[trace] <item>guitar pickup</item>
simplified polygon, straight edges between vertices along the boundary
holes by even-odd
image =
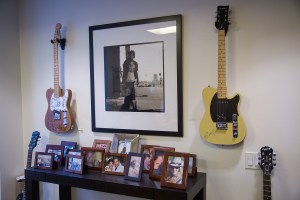
[[[60,120],[60,111],[56,110],[53,110],[53,119],[56,120]]]
[[[216,128],[220,130],[227,130],[228,126],[226,122],[217,122],[216,124]]]

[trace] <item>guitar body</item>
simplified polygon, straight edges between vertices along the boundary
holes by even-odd
[[[217,88],[207,87],[203,89],[203,99],[205,106],[205,111],[204,115],[200,124],[200,133],[204,140],[208,142],[213,144],[226,145],[230,145],[237,144],[243,141],[245,137],[246,133],[246,128],[244,122],[242,118],[239,114],[239,95],[237,94],[232,98],[221,98],[221,99],[217,97]]]
[[[74,125],[73,124],[73,119],[72,112],[70,106],[70,104],[72,96],[72,91],[68,89],[63,92],[61,96],[56,97],[54,90],[55,89],[49,89],[47,90],[46,95],[48,103],[48,108],[45,117],[45,124],[48,130],[52,132],[61,133],[67,132],[73,129]]]

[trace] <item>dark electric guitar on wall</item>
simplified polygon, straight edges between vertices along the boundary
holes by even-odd
[[[58,54],[58,44],[60,43],[63,49],[65,39],[61,39],[60,33],[61,25],[60,23],[56,23],[54,38],[52,41],[54,50],[54,89],[51,88],[47,90],[46,95],[48,103],[48,107],[47,112],[45,118],[45,124],[48,130],[52,132],[58,133],[62,133],[70,131],[74,127],[73,122],[73,118],[70,106],[70,102],[72,97],[72,91],[68,89],[63,92],[59,85],[59,77]]]
[[[218,85],[217,89],[208,86],[204,89],[202,93],[205,106],[205,111],[204,115],[200,124],[200,133],[203,138],[208,142],[213,144],[226,145],[233,145],[242,142],[245,137],[246,128],[242,118],[239,113],[238,107],[239,105],[240,96],[237,94],[232,98],[227,98],[226,75],[226,68],[225,37],[228,30],[229,25],[228,14],[229,6],[218,6],[217,15],[217,19],[215,25],[218,30]]]
[[[29,144],[28,147],[27,161],[26,168],[30,168],[31,167],[32,159],[32,154],[33,150],[37,145],[38,140],[40,137],[40,133],[38,131],[34,131],[32,134],[32,136]],[[24,200],[26,199],[25,190],[26,184],[24,184],[24,187],[22,193],[18,195],[17,200]]]
[[[276,166],[276,155],[273,151],[273,149],[267,146],[265,146],[260,149],[259,158],[259,165],[263,172],[263,200],[272,200],[271,191],[271,171],[273,170],[273,166]]]

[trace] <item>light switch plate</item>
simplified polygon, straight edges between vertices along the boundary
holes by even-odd
[[[258,152],[245,152],[245,169],[260,169],[260,166],[258,164]]]

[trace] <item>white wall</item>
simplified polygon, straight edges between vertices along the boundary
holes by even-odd
[[[1,129],[0,134],[0,178],[1,194],[0,196],[3,200],[16,198],[16,183],[15,178],[23,173],[24,166],[23,153],[23,139],[21,113],[21,86],[20,63],[19,57],[20,57],[19,35],[18,18],[18,5],[16,0],[1,0],[0,3],[0,53],[0,102],[1,106],[0,115],[0,125]]]
[[[58,143],[62,140],[78,141],[81,146],[91,146],[95,138],[111,139],[112,134],[96,133],[91,132],[89,53],[88,26],[176,14],[183,14],[183,73],[184,107],[184,138],[179,138],[146,136],[142,136],[143,143],[173,146],[179,151],[197,153],[198,171],[207,172],[207,199],[212,200],[262,199],[262,171],[244,170],[244,152],[249,151],[258,151],[263,145],[270,145],[277,153],[278,166],[274,169],[272,177],[272,191],[274,200],[300,200],[299,182],[300,176],[297,170],[300,166],[298,144],[300,138],[297,125],[299,119],[299,88],[300,60],[299,56],[300,48],[300,2],[296,0],[239,1],[235,0],[222,1],[214,0],[209,1],[199,0],[184,1],[180,0],[154,0],[150,1],[130,0],[113,0],[109,1],[99,0],[81,1],[77,0],[51,1],[28,0],[20,3],[20,23],[23,127],[24,141],[28,140],[33,129],[41,131],[42,141],[37,150],[43,151],[47,143]],[[235,146],[225,147],[208,144],[199,135],[198,128],[204,109],[202,98],[202,89],[208,85],[217,86],[217,34],[214,25],[216,6],[228,3],[232,9],[232,20],[227,38],[228,72],[228,94],[241,93],[241,113],[247,126],[247,136],[243,144]],[[63,68],[62,86],[73,90],[73,108],[76,113],[76,123],[84,130],[68,135],[59,135],[48,132],[44,125],[44,117],[47,106],[45,95],[46,89],[53,86],[53,55],[51,42],[56,22],[62,23],[67,39],[67,44],[61,64]],[[98,199],[100,195],[106,199],[116,199],[116,195],[73,189],[74,199]],[[46,199],[57,199],[58,187],[51,184],[43,184],[42,196]],[[120,199],[132,199],[127,196]]]

